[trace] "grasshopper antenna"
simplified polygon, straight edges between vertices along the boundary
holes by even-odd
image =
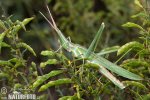
[[[65,36],[63,34],[58,28],[53,18],[49,8],[48,6],[46,6],[47,7],[47,9],[50,16],[50,20],[42,12],[39,13],[46,19],[46,20],[50,25],[56,32],[58,34],[60,42],[64,46],[64,48],[69,48],[67,46],[63,44],[69,43],[69,41],[67,40],[67,38],[65,38]],[[51,20],[51,21],[50,21]]]
[[[54,27],[57,29],[57,26],[53,18],[49,8],[47,4],[46,6],[48,11],[51,19]]]
[[[48,5],[46,5],[47,10],[50,16],[51,21],[42,12],[39,11],[39,12],[46,20],[50,25],[56,32],[59,32],[60,31],[57,26],[52,16],[51,12],[50,12],[50,9],[49,9]],[[52,22],[51,22],[52,21]]]
[[[55,29],[55,28],[51,22],[49,20],[43,13],[39,11],[39,12],[46,20],[50,25],[51,27]]]

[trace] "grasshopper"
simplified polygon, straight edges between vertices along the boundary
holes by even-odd
[[[47,9],[50,16],[51,21],[42,13],[40,11],[40,13],[47,21],[50,25],[56,32],[58,34],[60,43],[62,47],[66,50],[70,52],[72,52],[73,57],[75,57],[81,59],[86,59],[86,62],[84,63],[94,64],[98,66],[98,68],[99,72],[107,78],[117,86],[121,89],[124,89],[125,87],[126,86],[108,71],[109,70],[123,77],[133,80],[141,80],[143,79],[139,76],[133,73],[128,71],[129,70],[124,69],[117,65],[109,61],[101,56],[94,53],[95,48],[96,48],[102,33],[105,26],[105,25],[103,22],[101,25],[93,40],[88,49],[84,47],[77,44],[75,44],[69,41],[63,34],[59,29],[56,24],[48,7],[47,5]]]

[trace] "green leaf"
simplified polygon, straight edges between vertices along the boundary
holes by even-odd
[[[139,25],[131,22],[126,22],[128,23],[121,25],[124,27],[133,27],[141,29],[142,31],[146,31]]]
[[[25,48],[29,51],[35,56],[36,56],[35,52],[34,51],[30,46],[25,43],[22,42],[17,44],[18,48],[22,48],[21,47]]]
[[[61,70],[55,70],[53,71],[52,71],[49,73],[42,76],[38,76],[37,80],[33,83],[33,88],[35,88],[42,84],[43,83],[48,79],[51,77],[58,75],[64,72]]]
[[[124,63],[120,64],[123,66],[127,66],[135,68],[143,66],[145,67],[149,67],[150,65],[149,63],[143,60],[137,59],[128,59],[122,62]]]
[[[86,63],[85,62],[84,67],[90,68],[99,69],[99,66],[97,64],[91,63]]]
[[[2,42],[1,47],[12,47],[10,45],[4,42]]]
[[[50,64],[48,65],[54,64],[58,64],[60,62],[55,59],[50,59],[45,62],[40,63],[40,67],[43,68],[47,65]]]
[[[12,66],[10,67],[14,66],[8,61],[6,61],[0,60],[0,66]]]
[[[21,22],[18,20],[15,22],[19,25],[26,31],[25,25]]]
[[[59,100],[73,100],[73,97],[71,96],[64,96],[58,99]]]
[[[148,90],[143,84],[138,82],[132,81],[124,81],[123,83],[127,85],[128,86],[133,86],[146,90]]]
[[[145,100],[150,100],[150,93],[149,93],[145,95],[142,95],[142,99]],[[139,100],[140,100],[140,99],[139,98]]]
[[[143,8],[143,7],[139,1],[140,0],[135,0],[134,2],[138,7]]]
[[[0,73],[0,79],[5,78],[7,78],[8,80],[9,76],[9,75],[5,73],[1,72]]]
[[[19,89],[23,87],[22,84],[18,83],[17,82],[14,86],[15,91],[16,90]]]
[[[21,28],[25,28],[23,27],[30,22],[30,21],[34,19],[34,17],[30,17],[32,18],[28,18],[24,19],[21,23],[20,21],[20,24],[13,26],[13,30],[12,30],[15,35]]]
[[[143,17],[146,18],[148,17],[146,13],[145,15],[145,12],[141,12],[136,14],[131,16],[131,18]]]
[[[60,79],[53,81],[51,81],[46,84],[41,86],[39,90],[39,92],[44,91],[50,87],[55,86],[61,85],[64,84],[72,83],[72,80],[68,78],[62,78],[64,79]]]
[[[55,52],[47,50],[44,51],[43,52],[42,50],[41,55],[46,56],[50,56],[51,57],[52,55],[52,58],[55,54]]]
[[[4,30],[8,30],[7,29],[3,21],[1,19],[0,21],[0,27],[4,29]]]
[[[75,95],[71,96],[64,96],[58,99],[59,100],[83,100],[81,99],[80,99]]]
[[[7,30],[8,31],[4,31],[4,32],[0,34],[0,52],[1,54],[1,49],[3,40],[6,35],[9,31]]]
[[[136,41],[132,41],[132,42],[127,43],[121,47],[119,49],[117,53],[117,55],[119,55],[123,54],[129,50],[130,49],[134,50],[138,50],[138,51],[143,49],[144,48],[143,44],[140,43]]]
[[[109,47],[102,50],[98,53],[96,54],[100,56],[106,54],[107,54],[118,51],[118,49],[121,47],[117,46],[112,46],[114,47]]]
[[[14,63],[15,63],[19,61],[19,59],[15,58],[13,58],[8,61]]]
[[[19,59],[17,59],[17,63],[16,61],[14,67],[15,69],[19,67],[26,66],[25,64],[25,60]]]

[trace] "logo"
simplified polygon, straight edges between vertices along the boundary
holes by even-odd
[[[6,94],[7,92],[7,88],[6,87],[2,87],[1,90],[1,94]]]
[[[9,90],[9,93],[6,87],[2,87],[0,90],[0,94],[2,94],[2,97],[1,95],[0,100],[37,100],[38,99],[36,95],[37,94],[31,94],[28,88],[27,90],[26,88],[24,89],[21,88],[19,90],[21,91],[17,91],[13,89],[11,89],[11,94]],[[28,91],[29,93],[30,94],[25,93],[25,94],[23,93]]]

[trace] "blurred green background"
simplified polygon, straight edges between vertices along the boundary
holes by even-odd
[[[52,48],[52,49],[56,50],[59,48],[57,35],[56,35],[55,31],[50,28],[48,24],[44,18],[40,15],[39,10],[47,16],[49,16],[47,11],[46,8],[46,4],[49,4],[48,5],[57,24],[57,25],[64,34],[66,37],[70,37],[72,42],[77,43],[83,45],[87,48],[89,46],[95,34],[98,30],[102,22],[104,22],[106,26],[101,39],[98,45],[97,52],[98,52],[103,48],[116,45],[122,45],[129,41],[133,40],[136,36],[135,34],[131,34],[136,31],[134,30],[123,28],[121,25],[131,20],[130,16],[134,14],[136,11],[133,5],[133,0],[79,0],[1,0],[0,3],[0,18],[3,19],[7,18],[7,17],[11,16],[13,20],[22,20],[25,18],[34,16],[35,18],[27,27],[27,31],[26,33],[22,32],[20,32],[20,36],[24,42],[25,42],[33,47],[33,48],[36,52],[38,55],[43,50]],[[41,57],[35,59],[35,60],[39,61]]]
[[[134,0],[0,0],[0,19],[3,20],[7,19],[9,16],[14,21],[18,20],[22,20],[29,17],[34,17],[34,20],[26,26],[27,31],[26,32],[23,30],[19,32],[19,36],[22,40],[33,48],[37,55],[37,57],[33,57],[32,54],[29,58],[29,53],[25,53],[28,55],[25,55],[28,63],[30,64],[33,60],[39,69],[39,65],[45,58],[40,55],[41,51],[46,50],[51,50],[49,49],[57,50],[60,46],[58,41],[58,37],[55,31],[51,28],[46,20],[40,15],[39,11],[40,11],[49,18],[48,12],[46,8],[46,4],[48,5],[54,18],[57,25],[66,37],[70,37],[71,41],[74,43],[82,45],[88,48],[100,26],[103,21],[106,27],[103,32],[101,39],[98,44],[98,47],[95,52],[99,52],[101,49],[117,45],[121,46],[128,42],[138,39],[137,30],[129,28],[125,28],[121,26],[123,24],[127,22],[134,22],[139,23],[139,21],[130,17],[138,12],[138,8],[133,4]],[[120,100],[120,98],[128,96],[132,96],[128,90],[124,92],[113,88],[112,89],[110,84],[108,88],[110,92],[107,91],[108,97],[113,94]],[[119,58],[114,52],[109,56],[109,60],[113,62],[117,61]],[[5,52],[0,55],[0,58],[5,58],[4,61],[10,56],[6,49],[3,49]],[[57,69],[56,65],[49,67],[49,69],[44,69],[44,74],[49,73],[51,69]],[[121,60],[123,61],[124,59],[129,58],[130,55],[127,55],[116,64],[120,64]],[[52,92],[54,96],[57,93]],[[0,33],[4,31],[0,29]],[[145,81],[146,85],[149,82]],[[39,75],[40,71],[38,70]],[[140,0],[143,1],[145,0]]]

